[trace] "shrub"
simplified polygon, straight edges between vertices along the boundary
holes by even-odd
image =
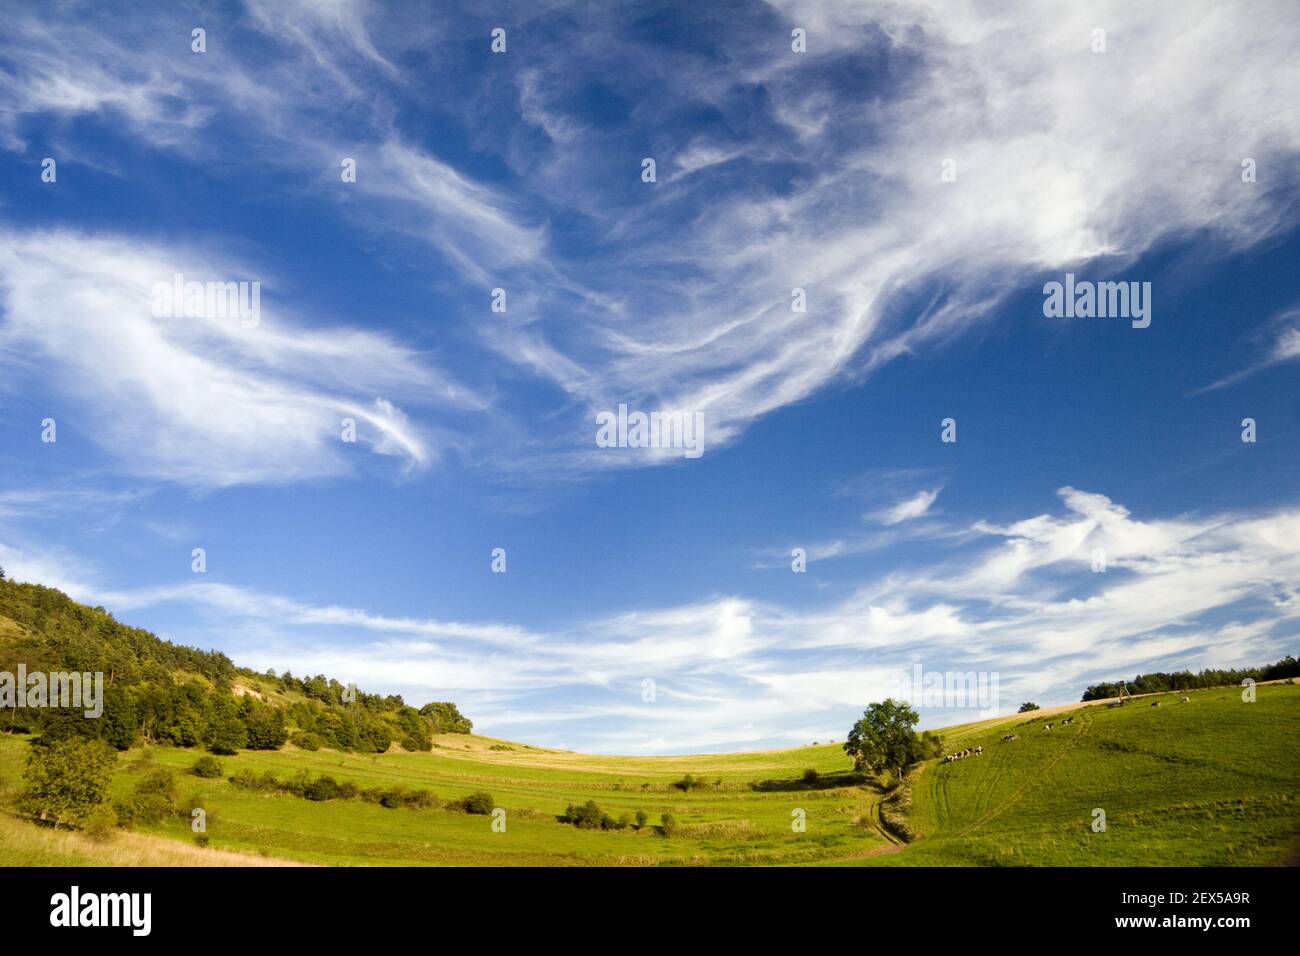
[[[301,749],[313,752],[317,751],[323,746],[324,742],[320,736],[311,732],[298,731],[291,736],[290,741],[293,745]]]
[[[145,824],[150,825],[159,823],[176,812],[176,800],[174,774],[168,769],[154,766],[135,785],[131,795],[115,804],[116,817],[125,825]]]
[[[87,813],[82,822],[82,827],[87,836],[93,841],[102,843],[110,839],[119,823],[118,816],[115,810],[107,804],[101,804]]]
[[[250,769],[239,769],[227,779],[232,785],[246,789],[261,790],[270,790],[281,789],[282,785],[272,772],[266,771],[260,774]]]
[[[635,822],[638,830],[644,827],[648,820],[648,814],[643,810],[638,810],[635,815]]]
[[[594,800],[589,800],[581,805],[569,804],[562,821],[584,829],[596,829],[602,826],[603,813]]]
[[[125,818],[132,824],[157,824],[173,814],[175,805],[162,793],[135,793],[127,800],[115,806],[120,817],[125,809]]]
[[[419,788],[411,791],[407,795],[406,802],[407,806],[418,809],[426,809],[438,806],[438,799],[434,793],[426,789]]]
[[[632,821],[632,815],[624,811],[619,817],[616,823],[615,828],[620,830],[624,830],[630,828]]]
[[[1024,713],[1038,710],[1041,708],[1036,703],[1030,702],[1026,702],[1021,704],[1018,710],[1018,713]]]
[[[674,782],[673,786],[688,793],[691,789],[705,789],[709,786],[707,782],[688,773],[681,780]]]
[[[464,812],[479,815],[490,815],[495,805],[494,801],[490,793],[480,791],[471,794],[461,801],[461,806]]]
[[[819,783],[820,775],[816,769],[810,768],[804,771],[802,779],[804,785],[810,787],[815,786]]]
[[[174,801],[175,797],[175,782],[173,772],[168,768],[157,767],[148,771],[135,785],[134,792],[138,794],[160,794]]]
[[[220,762],[214,757],[209,755],[205,755],[198,760],[190,769],[190,773],[201,778],[208,778],[213,779],[221,777],[223,772]]]
[[[664,836],[669,837],[674,836],[680,829],[679,824],[675,816],[671,813],[665,813],[661,815],[661,829]]]
[[[341,797],[341,789],[339,783],[330,776],[324,775],[312,781],[305,786],[302,794],[306,799],[319,802],[335,799]]]
[[[360,789],[358,785],[350,781],[338,782],[338,799],[352,799],[358,797],[360,793]]]

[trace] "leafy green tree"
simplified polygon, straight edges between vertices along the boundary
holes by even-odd
[[[1021,704],[1018,710],[1018,713],[1024,713],[1038,710],[1041,708],[1036,703],[1030,702],[1026,702]]]
[[[646,824],[648,820],[648,814],[643,810],[639,810],[636,812],[635,819],[636,827],[638,830],[643,828]]]
[[[287,742],[289,736],[283,711],[279,709],[246,697],[241,705],[241,718],[247,730],[247,748],[254,750],[277,750]]]
[[[921,734],[919,760],[932,759],[941,756],[944,751],[943,742],[941,736],[930,731],[926,731]]]
[[[472,722],[463,716],[453,702],[431,702],[420,709],[420,714],[433,720],[435,733],[450,733],[467,734],[472,732]]]
[[[921,758],[921,742],[913,729],[920,716],[905,703],[891,698],[882,702],[870,704],[863,716],[852,728],[844,745],[845,752],[853,758],[857,770],[861,772],[878,773],[886,769],[893,769],[900,780],[907,768]]]
[[[24,811],[56,825],[80,823],[107,799],[116,757],[114,750],[102,741],[69,738],[42,746],[35,746],[28,758],[25,779],[25,787],[20,796],[20,805]]]
[[[105,694],[101,731],[102,738],[119,750],[128,750],[135,742],[140,732],[140,724],[133,695],[122,688],[109,688]]]
[[[212,701],[205,736],[205,742],[212,753],[223,755],[233,755],[248,745],[247,727],[238,716],[233,699],[220,694]]]

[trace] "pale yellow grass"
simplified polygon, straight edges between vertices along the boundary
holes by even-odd
[[[123,866],[298,866],[293,862],[222,850],[208,849],[160,837],[128,832],[117,832],[104,842],[97,842],[79,832],[46,828],[6,813],[0,813],[0,863],[7,865]]]

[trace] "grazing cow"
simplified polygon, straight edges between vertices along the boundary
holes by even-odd
[[[1051,723],[1046,723],[1043,728],[1045,731],[1049,731],[1053,728],[1053,724]]]
[[[1190,702],[1190,697],[1186,696],[1183,696],[1180,701],[1180,703],[1186,703]]]
[[[1003,742],[1010,742],[1015,740],[1018,738],[1018,734],[1009,734],[1002,737]]]
[[[1073,723],[1075,719],[1074,717],[1068,717],[1070,718],[1065,718],[1062,722],[1063,725],[1067,725]]]
[[[1154,707],[1158,707],[1162,704],[1161,703],[1160,701],[1154,701],[1156,702],[1152,702],[1151,706]]]
[[[982,746],[978,746],[973,750],[976,755],[982,754],[984,748]]]

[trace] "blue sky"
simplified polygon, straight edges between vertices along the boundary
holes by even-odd
[[[1148,670],[1261,663],[1294,652],[1300,619],[1300,391],[1300,237],[1294,227],[1300,188],[1300,34],[1289,17],[1225,4],[843,3],[420,6],[337,2],[63,6],[10,11],[0,45],[0,561],[12,577],[50,584],[176,641],[223,649],[245,665],[326,674],[420,702],[455,699],[483,732],[569,749],[638,753],[747,749],[840,738],[866,703],[897,691],[898,671],[997,673],[1001,708],[1075,700],[1087,683]],[[1043,286],[1069,273],[1082,280],[1151,283],[1151,320],[1045,317]],[[260,282],[261,321],[155,316],[151,291],[177,274],[202,282]],[[705,451],[597,446],[596,415],[618,408],[703,415]],[[927,727],[978,716],[969,707],[922,707]],[[491,549],[506,549],[507,572],[491,571]],[[192,549],[206,550],[207,572],[191,572]],[[357,442],[340,440],[343,418],[357,422]],[[956,419],[957,441],[940,441],[943,419]]]

